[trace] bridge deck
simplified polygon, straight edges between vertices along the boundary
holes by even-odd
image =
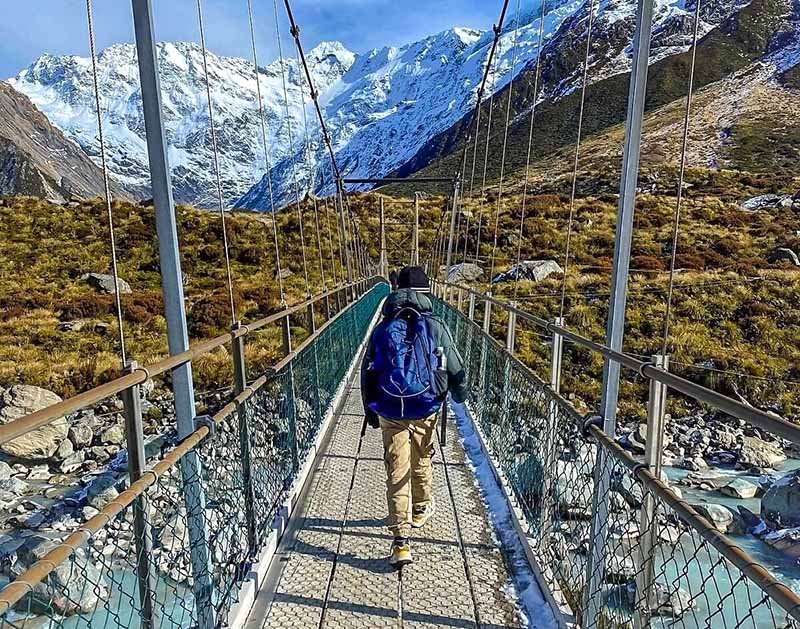
[[[353,384],[344,392],[346,397],[331,436],[314,471],[293,528],[288,531],[274,559],[246,625],[247,629],[265,628],[358,627],[405,627],[417,629],[435,627],[493,628],[523,626],[523,620],[509,593],[514,591],[504,557],[493,538],[491,525],[451,417],[443,450],[438,445],[435,460],[435,495],[438,513],[411,538],[415,563],[396,572],[386,562],[392,538],[383,524],[386,512],[382,447],[379,431],[368,429],[363,441],[359,439],[363,413],[359,391]]]

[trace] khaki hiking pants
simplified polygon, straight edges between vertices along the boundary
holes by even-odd
[[[380,423],[384,448],[384,458],[387,476],[388,527],[395,536],[408,538],[411,533],[411,520],[412,508],[416,506],[426,506],[431,502],[432,492],[433,470],[431,460],[434,451],[435,427],[439,413],[435,413],[429,417],[421,420],[392,420],[380,418]]]

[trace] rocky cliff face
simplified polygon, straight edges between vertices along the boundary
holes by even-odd
[[[26,195],[42,197],[59,203],[73,197],[92,197],[104,194],[104,185],[101,171],[88,157],[35,107],[27,97],[13,89],[10,85],[0,82],[0,195]],[[115,185],[112,190],[115,196],[127,196],[120,187]]]

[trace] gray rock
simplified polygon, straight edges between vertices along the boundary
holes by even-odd
[[[721,487],[719,491],[724,495],[744,500],[756,497],[759,492],[759,486],[741,478],[735,478],[725,485]]]
[[[287,279],[293,276],[294,272],[289,269],[284,267],[280,271],[280,272],[276,274],[276,279]]]
[[[694,509],[704,517],[720,532],[726,533],[730,527],[734,524],[734,515],[731,510],[722,505],[711,503],[692,504]]]
[[[69,438],[75,447],[75,448],[80,449],[90,445],[94,437],[94,433],[90,424],[86,421],[77,421],[70,426],[69,431]]]
[[[744,210],[749,211],[755,211],[765,209],[773,209],[779,207],[790,207],[792,202],[792,197],[789,195],[779,195],[769,193],[750,198],[741,203],[740,207]]]
[[[768,262],[774,263],[779,262],[784,260],[788,261],[796,267],[800,267],[800,256],[791,249],[782,247],[778,247],[772,251],[768,258]]]
[[[491,281],[492,284],[500,283],[518,280],[528,280],[536,282],[540,282],[553,274],[562,274],[563,270],[557,262],[553,260],[527,260],[514,265],[506,271],[495,276]]]
[[[14,472],[13,468],[9,464],[4,461],[0,461],[0,481],[7,480],[13,476]]]
[[[117,287],[120,294],[131,294],[132,290],[129,284],[124,280],[119,278],[115,287],[114,279],[112,275],[96,273],[83,274],[80,279],[99,292],[103,292],[109,294],[114,294]]]
[[[77,451],[62,461],[59,467],[60,472],[63,474],[70,474],[80,469],[85,461],[85,451]]]
[[[100,440],[102,444],[121,445],[125,440],[125,433],[122,425],[118,424],[115,424],[106,429],[100,436]]]
[[[75,552],[70,560],[59,565],[34,587],[30,594],[19,601],[15,607],[20,611],[29,611],[36,614],[51,614],[55,612],[60,615],[65,616],[91,612],[109,593],[107,582],[98,568],[88,560],[84,549]],[[27,538],[17,551],[17,561],[12,570],[12,576],[19,576],[53,549],[56,545],[55,541],[39,535],[34,535]]]
[[[796,528],[790,528],[770,532],[762,537],[763,541],[772,547],[796,560],[800,558],[800,529]]]
[[[630,580],[635,578],[637,570],[632,556],[628,555],[620,556],[616,554],[612,554],[606,558],[604,578],[605,582],[613,584],[627,584]]]
[[[12,456],[29,461],[47,460],[53,456],[68,433],[68,425],[65,417],[61,417],[28,433],[1,445],[0,450]],[[4,391],[0,400],[0,424],[5,424],[62,401],[58,395],[48,390],[33,385],[14,385]]]
[[[460,264],[451,265],[447,278],[450,283],[462,283],[476,280],[483,275],[483,270],[477,265],[473,263],[458,263]]]
[[[800,527],[800,470],[795,470],[775,481],[761,499],[761,518],[773,529],[778,529]]]
[[[106,488],[102,491],[94,495],[91,495],[88,501],[91,506],[101,510],[105,505],[114,500],[119,496],[119,493],[114,486],[111,486]]]
[[[16,497],[22,496],[30,489],[30,485],[26,482],[20,479],[11,477],[4,480],[0,481],[0,491],[10,494]]]
[[[52,458],[57,461],[62,461],[66,459],[71,456],[74,452],[74,447],[72,443],[69,439],[64,439],[61,443]]]
[[[739,452],[739,464],[745,466],[764,468],[772,468],[786,460],[786,456],[783,450],[778,445],[767,442],[757,437],[743,436],[741,448]]]

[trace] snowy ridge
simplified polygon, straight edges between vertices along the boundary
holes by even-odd
[[[450,128],[473,109],[493,38],[492,31],[453,28],[398,48],[387,47],[356,55],[337,42],[322,42],[307,55],[341,171],[352,178],[385,176],[408,162],[434,137]],[[295,59],[272,63],[258,70],[264,104],[270,172],[267,178],[256,92],[256,76],[251,60],[208,54],[214,117],[221,157],[220,166],[225,205],[269,211],[311,191],[322,194],[333,191],[330,166],[303,78]],[[176,200],[213,208],[216,195],[201,48],[195,43],[178,42],[159,45],[162,91]],[[100,83],[112,176],[138,194],[147,195],[148,169],[134,46],[122,43],[108,48],[99,55]],[[50,120],[97,161],[97,148],[90,61],[82,57],[44,55],[9,82],[29,97]],[[580,70],[571,59],[586,29],[588,0],[559,0],[545,4],[543,57],[545,76],[551,74],[539,98],[558,99],[579,85]],[[602,0],[597,7],[590,77],[594,81],[629,70],[635,4],[629,0]],[[508,17],[498,47],[497,72],[491,72],[486,96],[505,87],[513,76],[532,66],[537,52],[540,21],[538,8]],[[652,61],[686,50],[690,42],[692,0],[656,0]],[[713,0],[703,5],[703,32],[711,28],[738,7],[735,0]],[[288,121],[284,104],[283,77],[285,72],[289,104]]]

